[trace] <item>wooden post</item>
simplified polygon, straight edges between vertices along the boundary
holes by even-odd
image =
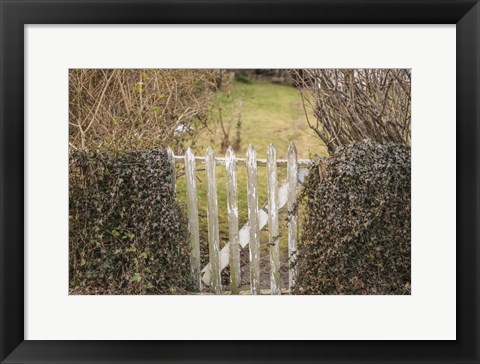
[[[247,183],[248,205],[249,232],[250,278],[251,291],[252,295],[260,294],[260,248],[259,229],[258,206],[257,177],[257,170],[256,153],[254,148],[251,144],[247,150]]]
[[[280,278],[280,262],[279,239],[279,218],[277,177],[276,152],[274,147],[271,143],[268,148],[267,161],[267,181],[268,203],[268,215],[269,237],[269,246],[271,270],[270,273],[270,286],[272,295],[281,293]]]
[[[232,294],[238,294],[241,283],[240,260],[239,232],[238,221],[237,189],[236,164],[236,157],[233,148],[230,146],[227,151],[225,159],[226,161],[226,174],[227,180],[226,184],[227,192],[228,221],[229,227],[230,276],[231,284],[231,290]]]
[[[170,163],[171,177],[172,190],[174,195],[175,195],[176,191],[176,174],[175,157],[173,152],[170,147],[169,149],[168,147],[167,152]]]
[[[222,287],[221,286],[221,275],[219,258],[220,246],[219,231],[218,212],[216,183],[216,164],[213,150],[209,146],[206,155],[207,206],[208,234],[209,250],[209,254],[211,274],[211,287],[215,294],[221,294]]]
[[[190,235],[190,245],[191,243],[190,259],[192,278],[196,286],[196,290],[202,291],[200,251],[199,232],[198,212],[197,195],[195,170],[196,168],[195,158],[192,149],[189,147],[185,154],[185,167],[186,189],[187,201],[188,223],[188,227]]]
[[[289,273],[289,285],[290,293],[295,286],[296,284],[297,266],[296,268],[297,254],[298,225],[296,200],[297,196],[298,170],[297,151],[295,146],[292,141],[288,149],[287,169],[288,191],[287,207],[289,220],[288,225],[288,251]]]

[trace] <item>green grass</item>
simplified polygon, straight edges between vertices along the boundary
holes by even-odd
[[[242,127],[241,132],[241,149],[236,153],[237,157],[245,157],[249,143],[255,147],[257,154],[257,158],[266,158],[268,145],[271,143],[276,147],[278,159],[286,159],[288,145],[293,141],[296,145],[299,158],[309,158],[315,155],[326,155],[327,151],[324,145],[308,126],[299,93],[295,88],[283,85],[267,83],[245,83],[235,82],[229,92],[223,92],[217,95],[219,104],[221,105],[223,118],[226,122],[235,117],[238,109],[238,101],[242,101],[243,105],[241,116]],[[225,166],[218,166],[216,172],[220,230],[220,237],[225,242],[228,237]],[[200,234],[204,239],[207,235],[206,206],[206,184],[204,166],[197,164],[197,181],[200,227]],[[209,145],[213,148],[216,156],[225,156],[220,150],[221,136],[219,126],[215,124],[216,130],[202,132],[194,148],[195,155],[204,156]],[[240,227],[247,221],[247,204],[246,169],[243,165],[237,167],[238,200]],[[266,167],[258,167],[259,207],[267,201]],[[183,177],[183,173],[179,173],[177,184],[178,197],[185,202],[185,181]],[[286,168],[278,168],[278,175],[279,187],[286,176]],[[236,118],[232,124],[231,143],[235,135]],[[218,120],[218,109],[211,114],[212,120]],[[183,164],[176,167],[182,172]],[[266,239],[265,232],[261,238]]]

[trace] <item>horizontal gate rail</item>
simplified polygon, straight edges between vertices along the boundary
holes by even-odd
[[[308,159],[298,159],[298,167],[303,168],[309,167],[312,163],[312,160]],[[227,158],[221,157],[215,157],[216,165],[226,165]],[[277,166],[286,168],[288,163],[288,159],[277,159]],[[245,166],[247,163],[247,158],[236,158],[236,164]],[[257,166],[267,166],[267,159],[257,159]],[[185,157],[183,156],[174,156],[175,162],[178,163],[184,163]],[[195,162],[205,164],[205,157],[195,156]]]

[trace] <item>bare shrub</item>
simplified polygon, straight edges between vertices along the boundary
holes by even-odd
[[[201,128],[206,126],[211,105],[210,101],[214,92],[225,85],[226,73],[219,70],[171,69],[72,69],[69,73],[69,98],[70,148],[77,149],[144,150],[169,145],[176,151],[182,150],[185,142],[193,143]]]
[[[368,138],[383,144],[389,142],[405,144],[410,144],[411,102],[411,73],[409,69],[304,69],[300,70],[292,70],[292,75],[295,85],[299,88],[306,110],[307,121],[309,125],[326,145],[331,154],[337,147]],[[310,120],[307,110],[308,106],[312,109],[316,121]]]
[[[227,120],[224,120],[223,113],[223,109],[219,102],[216,108],[218,111],[218,124],[220,128],[221,146],[221,151],[225,152],[231,144],[236,152],[240,149],[241,137],[241,131],[242,123],[241,118],[243,106],[242,100],[239,100],[236,104],[235,111],[231,117]],[[235,131],[236,133],[232,143],[231,137],[232,127],[233,124],[235,124]]]

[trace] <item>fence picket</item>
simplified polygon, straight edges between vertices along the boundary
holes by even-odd
[[[249,235],[250,263],[250,280],[251,292],[253,295],[260,294],[260,248],[259,229],[258,206],[257,166],[256,157],[256,152],[252,144],[247,148],[247,180],[248,202]]]
[[[214,154],[212,148],[208,147],[206,155],[206,161],[207,201],[208,238],[209,246],[209,252],[211,275],[211,286],[215,294],[221,294],[222,287],[221,286],[221,281],[219,255],[220,250],[219,247],[219,233],[218,210],[216,184],[216,166]]]
[[[249,229],[248,221],[239,231],[239,242],[241,248],[245,248],[249,243],[249,235],[250,227]],[[288,180],[286,180],[278,190],[279,202],[279,208],[283,207],[287,204],[288,192]],[[261,230],[268,224],[268,201],[259,210],[259,230]],[[229,259],[229,242],[222,249],[220,253],[220,264],[221,270],[225,269],[230,264]],[[202,279],[205,284],[210,284],[210,265],[209,263],[202,268]],[[299,168],[298,173],[298,178],[299,184],[303,182],[309,170],[306,168]]]
[[[230,265],[230,274],[232,294],[238,294],[241,283],[240,250],[249,244],[250,262],[250,286],[252,294],[261,294],[260,285],[260,230],[269,225],[269,251],[271,267],[270,278],[271,294],[281,294],[279,238],[279,210],[286,204],[288,208],[288,262],[289,280],[288,287],[291,293],[295,286],[297,275],[297,253],[298,231],[297,190],[307,175],[312,161],[307,159],[298,159],[296,147],[291,143],[285,160],[276,158],[276,150],[271,143],[268,148],[267,159],[261,160],[256,158],[256,152],[252,144],[248,147],[246,158],[237,158],[232,148],[229,147],[224,158],[215,158],[213,150],[209,147],[205,157],[195,157],[190,147],[184,156],[174,156],[172,150],[167,150],[171,164],[173,192],[175,189],[175,162],[185,163],[188,217],[188,225],[192,250],[190,256],[192,275],[200,291],[203,283],[210,286],[215,294],[222,293],[221,276],[222,270]],[[207,178],[207,206],[209,261],[200,271],[200,253],[197,191],[195,173],[196,163],[205,163]],[[220,251],[217,191],[216,186],[216,164],[226,165],[229,240]],[[238,204],[237,165],[247,165],[248,222],[239,230]],[[267,166],[267,184],[268,200],[259,210],[258,201],[258,166]],[[278,187],[277,168],[287,166],[287,179]]]
[[[229,238],[230,266],[231,294],[238,294],[241,283],[240,260],[239,232],[238,221],[237,189],[236,164],[236,157],[233,149],[231,146],[227,149],[225,160],[226,160],[227,192],[228,219],[229,229]]]
[[[269,237],[269,246],[271,270],[270,273],[270,282],[271,294],[280,294],[281,290],[280,283],[280,262],[279,239],[279,224],[278,201],[277,173],[276,152],[275,148],[271,143],[268,148],[267,161],[267,181],[268,203],[268,215]]]
[[[171,178],[172,189],[174,196],[176,192],[176,163],[175,156],[171,148],[168,148],[167,151],[168,156],[170,164]]]
[[[190,242],[191,246],[190,259],[192,277],[197,289],[200,291],[202,290],[201,269],[199,233],[198,211],[197,194],[195,168],[196,170],[196,164],[192,149],[188,148],[185,154],[185,171],[186,185],[187,203],[188,223],[188,227],[190,235]]]
[[[288,252],[289,274],[289,285],[290,293],[295,286],[296,282],[297,269],[296,265],[297,257],[298,223],[296,200],[298,177],[298,170],[297,151],[293,141],[289,146],[288,150],[287,167],[288,193],[287,207],[289,220],[288,223]]]

